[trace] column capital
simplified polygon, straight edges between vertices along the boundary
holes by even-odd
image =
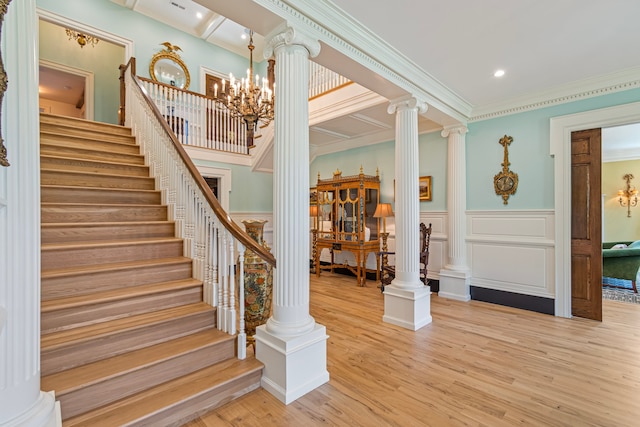
[[[420,114],[427,112],[428,107],[427,103],[414,97],[403,97],[395,100],[391,100],[387,111],[390,115],[400,110],[413,109],[417,109]]]
[[[268,59],[272,57],[277,47],[285,45],[299,45],[307,49],[309,53],[309,58],[312,58],[318,55],[320,51],[320,42],[315,38],[310,36],[291,26],[283,25],[267,36],[264,51],[264,58]]]
[[[468,132],[468,128],[466,126],[462,125],[455,125],[453,126],[448,126],[443,129],[441,133],[441,136],[446,138],[447,137],[452,134],[456,134],[463,135],[467,133]]]

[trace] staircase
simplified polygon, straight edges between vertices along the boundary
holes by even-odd
[[[129,129],[113,125],[42,114],[41,119],[41,270],[41,389],[54,390],[61,405],[64,426],[180,425],[260,386],[262,364],[251,356],[244,360],[237,360],[234,337],[216,329],[216,309],[203,302],[203,284],[192,278],[192,260],[183,256],[183,241],[175,237],[173,223],[167,220],[167,210]]]

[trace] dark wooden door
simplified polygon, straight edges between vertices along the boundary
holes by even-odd
[[[601,221],[601,129],[596,129],[572,132],[571,139],[572,218],[571,223],[571,269],[572,315],[602,321],[602,276]]]

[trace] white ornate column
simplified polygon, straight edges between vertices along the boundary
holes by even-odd
[[[465,135],[468,129],[464,126],[447,127],[440,133],[444,137],[448,137],[448,192],[447,196],[448,202],[448,259],[444,268],[440,270],[440,285],[439,296],[464,301],[470,301],[469,270],[466,259],[466,145]]]
[[[396,115],[395,167],[396,173],[396,197],[395,228],[396,236],[395,279],[384,289],[385,309],[383,321],[414,330],[430,323],[432,319],[430,313],[430,288],[421,282],[419,276],[419,260],[420,244],[419,221],[420,212],[419,199],[418,116],[418,112],[426,112],[427,104],[419,102],[413,97],[392,102],[387,111]]]
[[[309,313],[309,264],[307,251],[302,248],[309,248],[308,215],[309,168],[308,97],[309,73],[309,58],[318,55],[320,48],[319,42],[291,27],[283,27],[266,37],[265,58],[275,53],[275,65],[274,174],[274,253],[277,263],[274,276],[274,284],[272,316],[265,325],[257,328],[256,339],[256,358],[265,364],[261,385],[285,404],[289,403],[328,381],[329,374],[326,368],[326,328],[316,323]]]
[[[2,41],[4,46],[2,53],[4,66],[8,77],[8,89],[4,97],[2,112],[2,134],[10,167],[0,167],[0,264],[0,426],[55,426],[60,419],[60,412],[53,393],[40,392],[40,215],[39,146],[37,20],[34,0],[18,0],[10,3],[3,27]]]

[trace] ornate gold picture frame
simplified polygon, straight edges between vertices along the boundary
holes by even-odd
[[[423,176],[419,178],[419,201],[432,201],[432,176]]]

